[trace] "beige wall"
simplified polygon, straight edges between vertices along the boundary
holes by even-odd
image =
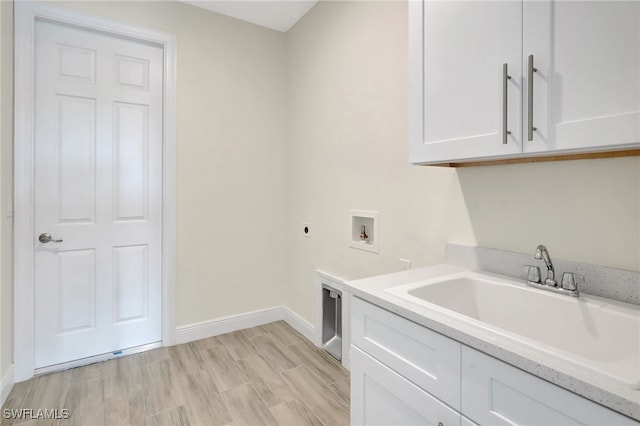
[[[318,268],[347,279],[351,279],[399,270],[399,258],[411,259],[415,267],[443,261],[443,244],[450,239],[473,243],[472,233],[455,170],[442,168],[411,167],[408,163],[407,122],[407,61],[406,6],[400,2],[327,2],[319,2],[287,35],[287,103],[288,118],[287,179],[287,239],[288,305],[310,321],[314,321],[314,270]],[[379,211],[379,254],[348,248],[351,235],[349,209]],[[301,225],[304,221],[312,224],[312,238],[302,237]]]
[[[177,82],[177,277],[176,298],[177,322],[178,326],[281,304],[284,278],[284,228],[285,130],[284,34],[175,2],[106,2],[68,2],[56,4],[82,12],[176,34],[178,43]]]
[[[13,1],[0,1],[0,376],[2,378],[13,361],[13,327],[12,248],[12,218],[7,215],[12,206],[13,118]]]
[[[545,243],[553,257],[635,271],[640,271],[640,156],[615,159],[583,160],[579,161],[462,169],[457,172],[476,239],[478,245],[533,254],[536,244]]]
[[[640,158],[631,158],[453,169],[407,165],[407,10],[405,2],[347,2],[321,1],[287,34],[287,109],[288,113],[287,182],[287,305],[312,322],[315,317],[314,271],[317,267],[347,280],[400,270],[399,258],[412,259],[414,268],[443,261],[445,242],[472,244],[533,254],[536,244],[545,243],[554,257],[640,271]],[[380,211],[380,254],[374,254],[349,248],[349,208]],[[299,228],[304,221],[313,224],[313,238],[303,238]]]

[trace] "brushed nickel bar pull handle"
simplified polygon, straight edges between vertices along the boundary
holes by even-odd
[[[503,118],[503,144],[508,144],[508,136],[512,133],[508,129],[508,80],[512,78],[508,74],[508,64],[504,62],[503,67]]]
[[[534,67],[534,55],[528,55],[528,95],[527,99],[528,117],[528,135],[527,140],[532,142],[533,138],[533,132],[538,129],[533,125],[533,78],[534,72],[537,72],[537,68]]]

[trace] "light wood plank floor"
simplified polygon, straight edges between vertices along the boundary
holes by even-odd
[[[18,424],[22,426],[45,425],[215,425],[347,425],[349,421],[349,373],[333,358],[313,345],[282,320],[270,324],[171,347],[164,348],[38,377],[15,385],[3,407],[2,426]],[[5,419],[4,409],[34,409],[68,409],[71,415],[69,419],[45,420]]]

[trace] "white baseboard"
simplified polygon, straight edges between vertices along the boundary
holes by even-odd
[[[315,343],[315,327],[299,315],[285,306],[276,307],[220,318],[208,321],[177,327],[176,332],[176,344],[181,344],[239,330],[258,326],[281,320],[285,321],[310,341]]]
[[[12,389],[14,385],[15,381],[14,368],[14,364],[11,364],[3,376],[1,380],[0,389],[0,407],[4,404]]]
[[[283,313],[283,317],[282,319],[311,342],[317,346],[316,339],[316,330],[314,326],[301,316],[292,310],[285,306],[282,306]]]

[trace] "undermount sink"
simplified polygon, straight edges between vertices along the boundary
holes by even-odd
[[[632,389],[640,389],[640,307],[592,296],[570,297],[527,287],[523,282],[491,274],[478,272],[463,272],[438,278],[390,288],[384,291],[395,296],[480,328],[499,338],[512,340],[578,366],[609,377]]]

